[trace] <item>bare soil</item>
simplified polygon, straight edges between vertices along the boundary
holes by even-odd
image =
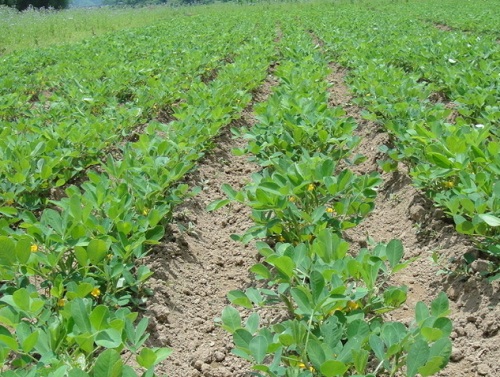
[[[230,290],[244,288],[250,284],[249,267],[255,263],[256,252],[251,245],[243,245],[230,239],[231,234],[241,234],[252,225],[249,209],[238,204],[208,214],[205,209],[211,202],[225,197],[220,185],[226,183],[238,190],[249,181],[250,175],[259,170],[258,166],[250,162],[246,156],[233,156],[231,149],[245,146],[244,141],[233,139],[230,131],[231,127],[251,127],[255,122],[251,106],[243,112],[242,118],[232,123],[216,141],[217,146],[199,165],[197,171],[188,178],[189,184],[202,187],[202,192],[182,205],[176,213],[177,224],[172,227],[172,236],[156,249],[146,262],[156,272],[151,284],[155,292],[148,305],[146,316],[150,317],[151,346],[171,347],[176,351],[157,369],[159,374],[165,373],[170,377],[203,376],[223,377],[230,376],[242,376],[249,369],[246,363],[230,354],[233,345],[229,336],[215,324],[214,319],[220,316],[223,309],[228,303],[226,296]],[[270,75],[268,79],[254,95],[255,102],[265,101],[275,83]]]
[[[204,188],[201,193],[184,204],[176,214],[177,224],[171,227],[172,235],[150,255],[146,263],[156,272],[150,283],[155,293],[149,302],[145,315],[150,318],[150,346],[166,346],[174,349],[174,353],[158,368],[158,372],[173,377],[205,376],[209,377],[248,376],[248,364],[230,354],[232,343],[229,336],[215,324],[214,320],[228,303],[226,295],[230,290],[244,288],[252,282],[247,270],[255,261],[255,248],[231,241],[230,234],[241,233],[251,225],[248,208],[237,205],[211,213],[204,210],[211,201],[225,197],[220,188],[224,182],[240,189],[249,179],[250,174],[260,169],[245,158],[231,155],[231,148],[242,147],[243,141],[232,138],[228,129],[218,138],[216,149],[201,162],[197,171],[189,177],[189,183]],[[409,288],[408,302],[402,309],[390,314],[388,319],[411,323],[415,305],[419,301],[429,302],[441,291],[445,291],[451,300],[451,318],[454,323],[452,360],[438,376],[447,377],[500,376],[500,335],[499,282],[490,284],[479,276],[482,266],[481,261],[474,266],[477,274],[459,274],[460,265],[452,261],[460,261],[465,252],[475,252],[469,241],[455,232],[452,223],[419,192],[413,187],[404,166],[400,166],[397,172],[382,175],[384,182],[379,192],[374,212],[360,225],[345,234],[354,250],[366,246],[368,236],[376,242],[386,242],[394,238],[401,239],[405,247],[407,257],[419,257],[408,268],[395,275],[393,284],[406,284]],[[377,124],[362,119],[359,108],[351,103],[352,97],[344,81],[346,71],[332,64],[330,106],[341,106],[359,122],[358,134],[362,139],[358,152],[368,157],[364,163],[354,168],[359,173],[366,173],[378,169],[377,160],[383,157],[378,148],[390,139]],[[251,107],[232,126],[252,126],[255,122]],[[271,76],[253,99],[257,102],[265,100],[273,83]],[[442,265],[438,266],[430,258],[434,251],[439,254]],[[452,274],[438,274],[439,270],[456,271]]]
[[[500,281],[490,284],[479,275],[486,262],[479,260],[472,266],[476,275],[460,273],[462,256],[468,252],[475,252],[470,240],[456,232],[451,222],[420,192],[413,187],[405,167],[400,165],[395,173],[382,173],[384,182],[377,196],[375,209],[366,220],[345,234],[355,248],[365,247],[369,236],[374,242],[387,242],[393,239],[400,239],[404,243],[407,258],[418,257],[408,268],[396,274],[392,283],[409,286],[408,301],[401,310],[391,313],[388,319],[402,321],[409,324],[414,319],[414,307],[419,300],[429,303],[440,291],[444,291],[450,299],[451,318],[454,324],[453,339],[453,351],[450,364],[438,375],[447,377],[500,376],[500,308],[498,304],[500,300]],[[346,70],[333,64],[329,80],[333,85],[331,89],[331,104],[343,107],[360,125],[357,131],[362,140],[357,152],[366,156],[368,160],[354,169],[360,173],[366,173],[379,170],[377,161],[383,157],[378,147],[389,141],[389,136],[377,125],[361,118],[360,109],[351,104],[352,96],[344,81]],[[431,258],[433,252],[438,253],[441,265],[436,265]],[[445,275],[437,273],[441,271],[450,273]]]

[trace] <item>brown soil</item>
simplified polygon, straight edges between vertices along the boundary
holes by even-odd
[[[171,377],[200,376],[247,376],[248,365],[242,360],[231,355],[232,342],[226,333],[215,325],[214,320],[228,303],[226,295],[230,290],[245,288],[251,281],[247,269],[254,263],[255,249],[230,240],[230,234],[241,233],[251,225],[248,208],[236,205],[211,213],[204,211],[208,204],[225,196],[220,189],[221,184],[227,183],[236,188],[242,187],[258,167],[248,162],[246,157],[234,157],[230,149],[243,146],[243,141],[231,139],[229,130],[225,130],[218,140],[216,149],[202,161],[197,172],[190,177],[190,183],[204,188],[200,194],[183,205],[176,215],[177,225],[172,226],[172,236],[153,252],[147,262],[155,273],[150,285],[156,292],[149,302],[145,315],[150,318],[150,346],[165,346],[173,348],[174,352],[158,369],[159,374],[164,373]],[[448,220],[419,192],[413,188],[404,166],[400,166],[396,173],[382,174],[384,182],[379,192],[374,212],[360,225],[346,234],[352,245],[353,250],[366,245],[368,236],[376,242],[386,242],[394,238],[402,240],[408,257],[420,258],[394,277],[393,284],[406,284],[409,288],[408,302],[402,309],[391,314],[388,319],[411,322],[416,301],[430,302],[442,289],[451,299],[451,317],[454,322],[452,361],[438,376],[449,377],[500,376],[500,334],[499,283],[489,284],[477,275],[482,269],[480,262],[475,266],[477,274],[456,274],[439,275],[438,271],[443,269],[449,272],[457,266],[449,261],[460,260],[465,252],[474,250],[468,239],[457,234]],[[362,119],[359,108],[351,103],[352,97],[344,81],[346,71],[332,64],[330,105],[342,107],[361,124],[357,134],[363,139],[357,152],[365,155],[368,160],[354,168],[358,173],[366,173],[378,169],[377,160],[384,157],[377,148],[388,141],[388,136],[375,124]],[[233,122],[232,126],[252,126],[255,122],[251,109],[247,109],[240,120]],[[265,100],[273,83],[270,78],[255,96],[256,102]],[[431,259],[432,252],[437,252],[443,265],[437,266]]]
[[[434,23],[434,26],[438,29],[444,31],[451,31],[454,29],[448,25],[444,24],[436,23]]]
[[[230,336],[215,324],[214,319],[220,316],[223,309],[228,303],[226,296],[230,290],[246,288],[250,282],[248,268],[255,263],[256,252],[251,245],[245,246],[230,239],[231,234],[240,234],[252,225],[247,206],[235,205],[210,213],[205,212],[205,207],[213,201],[226,197],[219,187],[226,182],[237,190],[248,182],[250,176],[259,167],[249,162],[245,156],[238,157],[231,154],[231,149],[245,146],[244,141],[231,139],[230,127],[251,127],[255,122],[251,107],[243,112],[242,118],[232,123],[216,141],[217,147],[201,162],[197,171],[189,177],[189,184],[201,186],[203,190],[200,194],[185,203],[176,214],[177,225],[172,227],[172,236],[150,256],[147,262],[156,274],[150,283],[155,293],[148,305],[146,316],[150,317],[151,346],[171,347],[175,352],[157,369],[159,374],[165,373],[170,377],[203,376],[223,377],[244,375],[247,368],[244,361],[231,355],[232,344]],[[258,102],[265,101],[274,82],[271,76],[254,95],[254,100]]]
[[[354,248],[366,247],[368,236],[376,242],[387,242],[393,239],[401,239],[404,245],[407,257],[419,257],[408,268],[395,275],[393,283],[408,285],[409,295],[407,303],[402,309],[391,314],[388,319],[410,323],[414,317],[414,307],[418,301],[430,302],[440,291],[444,291],[450,299],[451,318],[454,323],[452,361],[438,376],[449,377],[500,376],[500,309],[498,305],[500,298],[500,281],[490,284],[477,275],[467,275],[458,273],[459,264],[449,261],[460,261],[466,252],[474,252],[474,248],[468,239],[456,233],[453,226],[440,210],[433,207],[432,203],[411,185],[411,180],[404,166],[399,166],[395,173],[381,175],[384,181],[376,199],[376,207],[373,213],[357,227],[347,232],[346,236],[352,243]],[[377,160],[384,157],[379,151],[379,146],[387,142],[389,138],[377,125],[362,119],[360,115],[360,109],[350,103],[352,97],[344,81],[346,71],[342,68],[332,65],[332,73],[329,79],[333,85],[331,89],[331,104],[341,106],[359,122],[360,126],[357,132],[362,139],[357,152],[366,156],[367,160],[354,170],[363,173],[378,170]],[[443,266],[437,265],[430,259],[433,252],[438,253]],[[441,270],[451,271],[455,268],[455,274],[442,275],[437,273]],[[484,261],[479,260],[474,267],[480,272]]]

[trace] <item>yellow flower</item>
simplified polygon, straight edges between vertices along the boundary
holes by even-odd
[[[335,210],[333,208],[329,207],[327,209],[326,207],[326,212],[331,214],[335,212]]]
[[[36,244],[32,244],[30,249],[32,253],[34,253],[38,251],[38,246]]]
[[[285,238],[281,235],[278,237],[278,241],[281,242],[285,242]]]
[[[9,200],[6,200],[5,204],[8,206],[12,205],[14,202],[12,199],[7,199]]]
[[[309,184],[307,188],[308,191],[313,191],[315,188],[314,184]]]
[[[347,304],[348,311],[349,310],[355,310],[359,308],[360,306],[358,302],[354,301],[349,301]]]
[[[143,215],[146,216],[148,215],[150,210],[147,208],[145,208],[142,212]]]
[[[57,302],[57,306],[61,307],[65,307],[64,306],[66,302],[67,301],[63,298],[60,298]]]
[[[94,297],[97,298],[101,295],[101,292],[99,288],[98,287],[94,287],[96,288],[93,288],[90,294]]]
[[[296,202],[296,198],[292,196],[289,198],[289,202],[293,202],[291,203]]]
[[[443,183],[443,185],[444,187],[449,189],[454,187],[455,185],[453,181],[447,181]]]
[[[312,372],[316,371],[315,370],[312,366],[308,367],[303,363],[301,361],[299,364],[298,362],[298,367],[302,369],[308,369]]]

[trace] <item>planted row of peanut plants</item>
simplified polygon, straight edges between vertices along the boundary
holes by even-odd
[[[0,213],[15,216],[17,207],[34,210],[44,206],[51,188],[63,186],[83,170],[100,162],[120,140],[131,135],[134,129],[173,111],[172,105],[185,100],[186,90],[209,78],[210,74],[232,58],[235,50],[246,38],[249,25],[230,17],[222,30],[207,28],[207,21],[195,23],[185,20],[172,26],[155,26],[132,32],[124,32],[67,48],[13,55],[6,58],[0,70],[0,94],[3,99],[0,109],[0,117],[3,125],[0,136]],[[199,44],[201,32],[207,38],[214,39],[214,43]],[[185,31],[188,27],[192,31],[185,37]]]
[[[186,21],[186,27],[192,26],[193,33],[181,50],[170,51],[174,63],[170,67],[143,55],[130,72],[139,75],[127,87],[130,102],[123,107],[143,106],[145,129],[132,141],[115,146],[116,158],[111,155],[96,169],[87,170],[82,186],[68,185],[60,199],[41,200],[36,212],[20,205],[2,216],[0,231],[0,278],[2,282],[0,304],[0,362],[4,376],[137,376],[153,376],[155,365],[170,354],[170,350],[144,347],[147,336],[147,318],[135,323],[138,313],[133,310],[142,304],[149,293],[144,283],[152,274],[148,267],[138,262],[163,236],[175,206],[190,194],[188,186],[179,182],[209,147],[220,129],[238,116],[251,99],[251,91],[263,81],[274,54],[273,41],[275,31],[273,26],[257,29],[250,16],[236,25],[235,18],[228,18],[215,29],[202,35],[203,24],[214,21],[208,16],[197,27],[198,20]],[[67,111],[73,106],[103,114],[99,121],[113,131],[116,114],[105,110],[120,106],[112,94],[125,89],[125,84],[109,87],[91,77],[86,88],[80,85],[84,80],[78,80],[61,107]],[[172,36],[156,34],[155,28],[106,37],[99,51],[109,63],[124,53],[127,59],[147,52],[135,50],[135,40],[146,40],[154,56],[163,57],[162,48]],[[100,139],[98,127],[92,122],[75,122],[69,113],[65,115],[81,130],[82,149],[92,148],[92,143],[116,142],[129,127],[114,129],[116,136]],[[40,122],[29,117],[29,109],[23,108],[18,116],[32,125],[25,139],[15,116],[3,125],[3,133],[15,132],[24,142],[38,139],[37,131],[50,124],[52,116]],[[62,125],[60,137],[47,135],[47,143],[53,144],[54,155],[46,154],[44,158],[61,161],[66,151],[78,153],[77,144],[65,145],[62,141],[69,131]],[[155,108],[171,104],[171,93],[182,100],[173,111],[174,121],[167,123],[153,120]],[[75,70],[74,54],[79,51],[76,47],[39,52],[49,60],[69,54],[69,63]],[[201,49],[194,41],[202,36],[213,37],[218,32],[219,44]],[[125,351],[134,358],[140,370],[134,370],[119,355]],[[168,70],[177,68],[189,77],[171,77]],[[19,202],[10,186],[2,189],[2,196],[14,194],[14,202]],[[126,69],[122,67],[112,76],[119,82]],[[11,61],[34,60],[32,56],[22,54]],[[229,51],[233,52],[230,60],[221,66],[220,61]],[[179,37],[174,31],[174,46],[180,47]],[[68,165],[74,175],[81,166]],[[170,85],[162,90],[161,77]],[[64,114],[58,119],[56,113],[54,122],[64,122]],[[204,75],[209,71],[215,75],[208,80]],[[116,43],[120,48],[105,50]],[[189,74],[179,67],[185,63]],[[138,117],[128,120],[131,127]],[[14,189],[23,182],[12,182]],[[96,154],[106,145],[99,144]],[[92,100],[80,98],[92,94]],[[57,110],[56,101],[49,104]],[[84,70],[83,76],[94,74]],[[64,87],[64,81],[56,86]]]
[[[482,0],[471,2],[464,0],[458,2],[451,0],[445,0],[438,3],[431,1],[418,2],[418,6],[411,5],[404,8],[408,12],[413,12],[413,17],[428,21],[443,29],[448,29],[455,28],[459,30],[468,31],[473,33],[477,32],[495,37],[499,40],[500,36],[499,22],[500,18],[500,12],[499,8],[494,0]]]
[[[409,168],[415,186],[421,189],[452,218],[458,232],[473,236],[478,248],[495,257],[500,256],[500,144],[498,126],[500,119],[500,77],[497,72],[500,65],[500,46],[492,37],[441,30],[426,22],[411,18],[412,11],[406,17],[399,7],[357,8],[332,9],[328,12],[318,10],[304,17],[306,23],[326,45],[331,57],[350,69],[348,82],[358,98],[357,103],[367,109],[366,117],[382,124],[392,136],[390,144],[384,151],[391,158],[382,165],[385,170],[396,169],[396,161],[403,161]],[[486,274],[493,279],[497,278],[498,262],[493,262]],[[337,21],[333,27],[328,21],[334,17]]]
[[[377,172],[360,175],[350,170],[348,166],[357,163],[351,152],[360,140],[352,134],[357,122],[346,116],[342,108],[328,107],[328,57],[319,50],[301,24],[290,20],[281,24],[283,36],[279,44],[281,55],[275,74],[280,81],[268,101],[255,107],[259,125],[241,132],[248,141],[248,147],[236,153],[249,153],[262,167],[261,172],[251,175],[251,182],[238,192],[226,184],[223,189],[229,198],[212,203],[210,210],[235,202],[244,203],[252,209],[252,218],[255,223],[246,233],[235,237],[243,242],[255,240],[261,260],[249,269],[257,281],[253,287],[229,292],[228,297],[232,304],[244,308],[239,310],[232,305],[225,308],[220,319],[221,326],[233,335],[233,353],[251,362],[257,376],[358,376],[395,375],[402,372],[411,377],[417,374],[428,376],[437,372],[446,365],[451,353],[450,333],[452,325],[448,317],[448,300],[443,292],[428,307],[422,302],[417,303],[415,321],[409,328],[402,323],[384,321],[384,313],[397,309],[406,301],[407,287],[391,286],[389,281],[392,274],[406,267],[411,261],[403,260],[403,245],[398,239],[354,252],[342,236],[342,231],[356,226],[372,211],[380,179]],[[276,311],[283,320],[268,324],[266,316],[270,309]]]

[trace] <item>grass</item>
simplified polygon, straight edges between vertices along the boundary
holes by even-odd
[[[8,54],[14,51],[77,42],[87,38],[104,34],[128,28],[146,26],[161,20],[169,19],[181,11],[164,5],[137,9],[106,8],[72,9],[63,11],[41,10],[29,10],[21,12],[5,7],[0,7],[0,27],[2,34],[0,41],[0,54]]]

